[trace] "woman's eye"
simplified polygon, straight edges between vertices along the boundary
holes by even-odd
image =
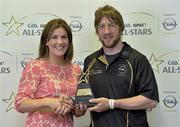
[[[68,38],[68,36],[67,35],[59,36],[54,35],[50,37],[50,39],[59,40],[57,39],[67,40]]]
[[[65,36],[62,36],[62,38],[67,39],[69,37]]]
[[[51,36],[51,39],[56,39],[58,37],[56,36]]]

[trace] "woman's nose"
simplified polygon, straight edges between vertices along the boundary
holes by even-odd
[[[63,43],[63,41],[62,37],[57,37],[57,41],[56,39],[57,43]]]

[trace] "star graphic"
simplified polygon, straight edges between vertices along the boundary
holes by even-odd
[[[149,61],[150,61],[150,63],[152,67],[156,72],[160,73],[159,65],[163,63],[165,61],[163,60],[162,60],[156,57],[155,54],[152,53],[152,54]]]
[[[82,72],[82,74],[80,78],[79,84],[84,82],[87,83],[88,83],[89,79],[88,80],[89,76],[88,78],[89,73],[88,72],[86,73]]]
[[[6,99],[2,99],[2,101],[8,104],[7,109],[6,107],[6,112],[8,112],[13,109],[15,109],[14,104],[15,98],[15,94],[16,93],[12,92],[9,98]]]
[[[12,33],[14,33],[19,36],[20,35],[19,32],[19,27],[20,27],[25,23],[20,23],[16,21],[14,16],[12,16],[9,22],[3,23],[2,24],[6,26],[7,27],[8,27],[6,34],[6,36],[7,36]]]

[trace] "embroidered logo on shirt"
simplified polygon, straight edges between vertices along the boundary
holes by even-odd
[[[92,69],[90,72],[90,75],[94,75],[103,73],[103,70],[99,69],[95,70]]]
[[[126,76],[126,72],[128,71],[128,66],[124,64],[119,64],[118,71],[117,75],[120,76]]]

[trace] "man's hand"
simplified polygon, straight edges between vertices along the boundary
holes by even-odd
[[[108,110],[109,110],[109,99],[105,98],[97,98],[95,99],[90,99],[89,102],[94,103],[96,103],[96,106],[91,107],[90,106],[89,111],[99,112],[102,112]]]

